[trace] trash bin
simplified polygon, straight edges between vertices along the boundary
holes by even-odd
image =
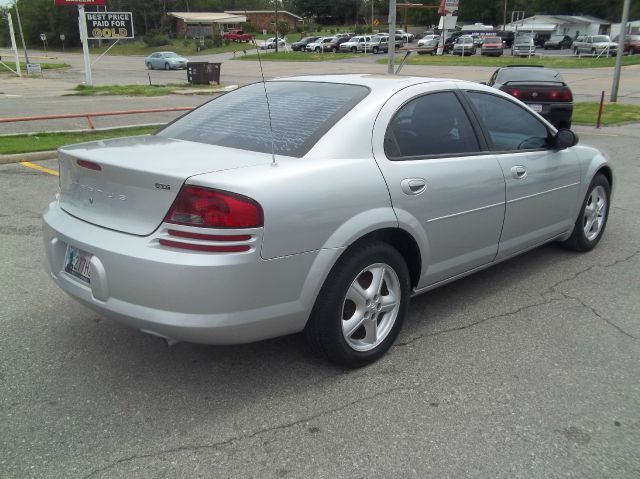
[[[206,85],[214,81],[219,85],[220,83],[220,77],[221,63],[197,62],[188,62],[187,67],[187,78],[189,83],[194,84]]]

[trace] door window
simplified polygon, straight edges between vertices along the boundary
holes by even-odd
[[[469,120],[461,104],[453,92],[441,92],[419,96],[413,99],[401,107],[390,122],[385,135],[385,154],[392,159],[402,159],[409,157],[439,155],[459,155],[465,153],[474,153],[480,151],[479,144]]]
[[[549,140],[549,132],[546,126],[531,113],[520,106],[506,99],[488,93],[474,92],[468,92],[469,96],[487,129],[493,144],[493,149],[499,151],[522,150],[536,150],[550,147]]]

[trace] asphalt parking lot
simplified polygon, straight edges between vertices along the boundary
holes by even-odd
[[[163,341],[104,319],[65,296],[44,273],[39,215],[57,190],[56,161],[39,162],[40,170],[17,164],[0,166],[0,465],[1,478],[315,477],[490,478],[640,478],[640,213],[640,146],[635,125],[598,130],[577,127],[582,142],[595,145],[610,155],[617,174],[609,224],[599,247],[587,254],[576,254],[551,244],[414,299],[399,341],[380,362],[356,371],[343,371],[312,358],[296,336],[236,347],[214,347],[181,343],[168,349]]]

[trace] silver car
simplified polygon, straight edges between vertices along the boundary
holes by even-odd
[[[551,241],[558,241],[577,251],[589,251],[601,240],[607,221],[613,183],[612,167],[598,149],[576,145],[577,137],[569,130],[557,130],[516,98],[490,87],[465,81],[373,75],[300,76],[249,85],[212,100],[150,136],[97,141],[59,149],[60,191],[43,215],[46,266],[52,279],[73,298],[103,315],[167,340],[217,344],[244,343],[303,331],[314,352],[340,364],[355,368],[376,360],[388,350],[399,333],[412,297]]]
[[[174,69],[186,69],[189,60],[173,52],[155,52],[145,58],[145,66],[149,69],[163,69],[167,70]]]

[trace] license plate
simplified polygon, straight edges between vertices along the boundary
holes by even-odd
[[[70,274],[84,282],[90,283],[90,262],[92,255],[78,248],[72,246],[68,246],[66,254],[64,271]]]
[[[543,109],[541,104],[529,104],[528,106],[534,111],[538,113],[540,113],[544,110]]]

